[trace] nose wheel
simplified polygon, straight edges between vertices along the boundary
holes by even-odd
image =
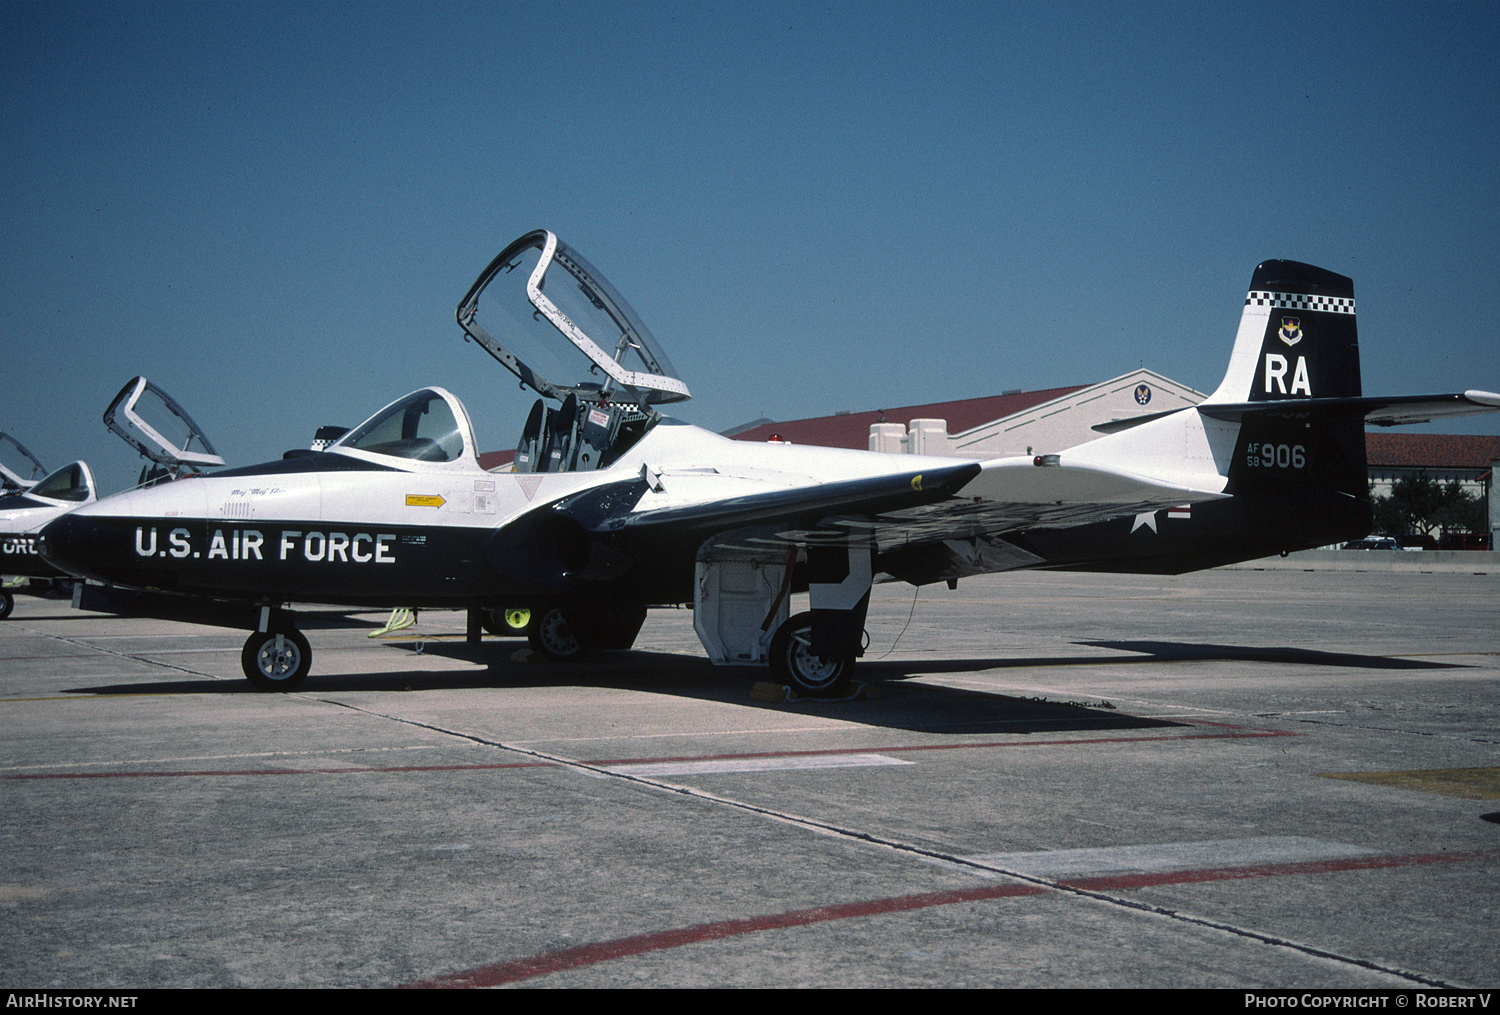
[[[309,672],[312,652],[306,639],[297,629],[252,633],[242,648],[242,668],[248,680],[257,690],[271,692],[284,692],[293,690],[300,685]]]

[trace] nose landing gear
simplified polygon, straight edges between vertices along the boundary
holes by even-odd
[[[241,657],[243,671],[250,682],[257,690],[271,692],[286,692],[296,689],[306,677],[310,669],[312,654],[306,638],[296,628],[282,630],[252,633],[243,646]]]

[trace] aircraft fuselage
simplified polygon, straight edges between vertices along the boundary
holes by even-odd
[[[66,577],[66,573],[43,559],[38,548],[38,532],[47,523],[72,507],[53,504],[20,493],[0,496],[0,574],[42,578]]]

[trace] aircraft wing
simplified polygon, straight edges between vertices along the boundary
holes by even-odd
[[[992,536],[1025,528],[1073,526],[1216,498],[1221,493],[1162,482],[1114,469],[1058,465],[1054,455],[1044,459],[1018,458],[946,466],[876,477],[787,488],[652,510],[650,490],[644,487],[629,513],[598,512],[584,505],[596,501],[599,491],[591,491],[557,507],[596,533],[618,533],[618,546],[668,536],[673,540],[711,541],[715,550],[747,549],[759,551],[799,544],[840,544],[869,541],[880,552],[927,543]]]

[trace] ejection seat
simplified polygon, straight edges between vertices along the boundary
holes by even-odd
[[[543,460],[545,464],[542,471],[553,472],[571,471],[574,439],[579,404],[576,395],[570,393],[563,402],[561,408],[550,416],[548,428],[549,447]]]
[[[514,461],[514,472],[525,473],[541,471],[545,468],[551,435],[550,418],[553,414],[542,399],[537,399],[530,412],[518,445]]]
[[[550,410],[541,398],[535,402],[528,416],[514,459],[514,471],[519,473],[534,472],[590,471],[607,467],[638,440],[650,426],[651,418],[637,408],[605,402],[583,404],[571,393],[559,410]]]

